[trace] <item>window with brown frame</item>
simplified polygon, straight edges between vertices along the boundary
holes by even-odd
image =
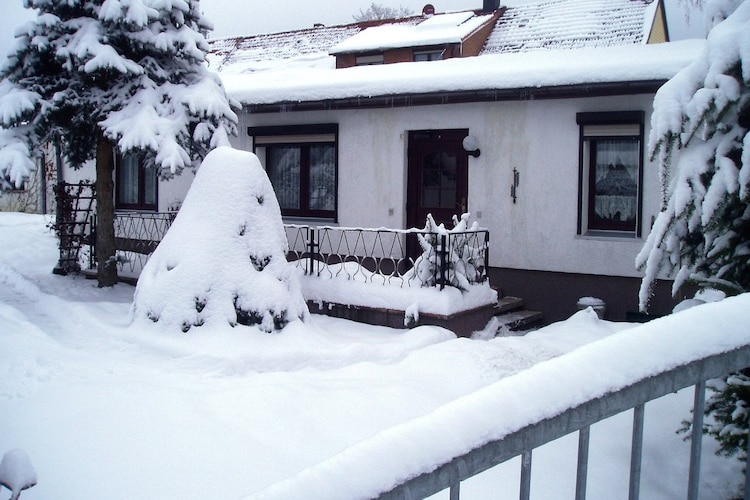
[[[337,154],[338,126],[334,124],[251,128],[247,131],[253,138],[255,153],[264,165],[275,191],[283,216],[290,217],[323,219],[335,221],[337,204]]]
[[[643,165],[643,127],[644,113],[640,111],[631,112],[577,113],[577,121],[580,127],[579,171],[579,201],[578,234],[587,235],[641,236],[641,220]]]
[[[115,175],[116,179],[115,194],[115,208],[121,210],[131,210],[156,211],[158,198],[158,179],[155,168],[146,168],[141,156],[133,154],[123,155],[117,154],[115,161]]]

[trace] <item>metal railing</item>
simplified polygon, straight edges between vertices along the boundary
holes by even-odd
[[[327,278],[336,278],[375,284],[405,287],[440,287],[453,286],[461,289],[486,281],[489,246],[489,232],[483,229],[462,231],[431,232],[415,229],[403,230],[382,228],[376,229],[296,225],[286,224],[285,229],[289,248],[287,259],[303,269],[306,274]],[[175,218],[177,212],[118,212],[114,218],[118,268],[120,274],[137,276]]]
[[[687,499],[694,500],[698,499],[703,422],[706,384],[708,380],[728,375],[750,366],[750,344],[728,352],[707,357],[637,381],[605,396],[577,405],[562,413],[511,433],[499,440],[491,441],[445,463],[431,472],[418,475],[377,497],[384,499],[424,498],[448,488],[451,500],[459,500],[461,482],[517,456],[521,456],[520,486],[519,499],[526,500],[530,498],[532,455],[534,449],[574,432],[579,432],[575,500],[582,500],[586,498],[590,425],[630,409],[634,409],[628,499],[633,500],[640,498],[640,483],[645,407],[646,403],[694,385],[694,409],[693,413]],[[745,474],[744,500],[750,500],[750,464],[746,463]]]
[[[176,212],[121,212],[115,214],[114,220],[115,232],[115,240],[117,252],[118,274],[135,275],[139,274],[146,262],[166,233],[176,216]]]
[[[486,264],[488,260],[489,234],[487,230],[431,232],[416,229],[402,230],[381,228],[377,229],[330,227],[316,227],[300,225],[285,225],[289,247],[288,259],[304,269],[306,274],[329,278],[336,278],[385,285],[431,287],[453,286],[462,289],[474,284],[483,283],[487,278]]]

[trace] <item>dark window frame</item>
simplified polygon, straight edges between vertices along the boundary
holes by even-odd
[[[253,139],[253,153],[258,154],[259,147],[265,149],[262,161],[268,174],[269,170],[268,157],[270,148],[277,147],[298,147],[300,150],[299,209],[281,208],[282,216],[290,218],[324,220],[334,222],[338,222],[338,207],[339,197],[338,188],[339,166],[339,146],[338,124],[324,124],[281,126],[248,127],[247,132]],[[311,176],[310,153],[311,147],[330,144],[333,148],[334,162],[333,210],[314,210],[306,207],[310,207],[310,180]],[[313,138],[323,136],[332,136],[334,140],[319,140]],[[273,141],[259,144],[264,139],[273,138]],[[305,140],[312,137],[314,140]]]
[[[355,66],[366,66],[381,65],[385,64],[385,53],[381,52],[371,53],[361,54],[355,55]]]
[[[643,206],[644,146],[644,131],[645,111],[617,111],[615,112],[582,112],[576,114],[576,121],[579,126],[579,181],[577,231],[577,235],[608,236],[627,236],[639,238],[642,236]],[[593,214],[595,198],[595,150],[598,141],[608,140],[638,141],[638,164],[636,206],[636,215],[634,222],[593,223]],[[585,130],[587,126],[615,127],[619,126],[637,126],[638,134],[611,134],[601,133],[586,135]]]
[[[115,210],[121,210],[146,211],[154,212],[158,211],[159,189],[159,180],[158,175],[154,175],[154,202],[150,203],[146,201],[146,167],[142,156],[138,155],[138,171],[137,202],[133,203],[126,202],[121,199],[119,184],[121,183],[121,167],[123,155],[118,152],[115,156]]]
[[[414,49],[412,57],[414,62],[426,62],[433,61],[444,60],[445,56],[446,50],[445,48],[434,48],[430,49]],[[433,57],[433,56],[437,55],[437,58]]]

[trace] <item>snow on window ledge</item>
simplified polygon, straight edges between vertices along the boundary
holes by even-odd
[[[595,230],[590,230],[577,236],[577,238],[584,239],[599,239],[603,240],[620,239],[634,240],[640,241],[643,239],[636,236],[635,232],[631,231],[617,231]]]

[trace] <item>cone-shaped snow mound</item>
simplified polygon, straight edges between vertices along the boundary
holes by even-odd
[[[140,275],[134,301],[134,316],[187,331],[192,327],[207,324],[254,325],[266,332],[280,330],[291,321],[305,318],[308,313],[297,277],[286,261],[287,240],[284,231],[279,205],[270,182],[257,157],[251,153],[222,146],[206,156],[173,223]]]

